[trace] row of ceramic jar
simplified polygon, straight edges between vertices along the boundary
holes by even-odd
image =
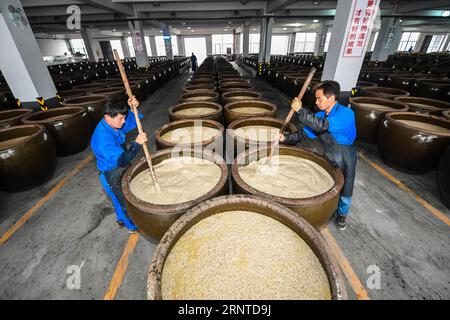
[[[89,87],[91,83],[96,82],[102,83],[98,80],[113,78],[120,80],[115,62],[91,64],[86,67],[82,67],[78,64],[70,64],[64,65],[64,68],[54,70],[52,74],[53,79],[57,92],[63,92],[74,89],[83,89],[83,84]],[[154,91],[156,88],[169,79],[179,74],[180,70],[185,70],[188,66],[189,58],[183,58],[175,61],[155,62],[148,67],[143,68],[139,68],[133,63],[129,62],[129,68],[128,73],[137,75],[141,75],[144,73],[149,76],[147,85],[151,87],[148,91]],[[0,111],[17,107],[15,97],[5,82],[0,87]]]
[[[126,96],[121,81],[117,78],[113,79],[100,80],[80,89],[71,90],[80,92],[62,92],[61,107],[37,112],[27,109],[13,109],[0,112],[0,189],[8,191],[17,191],[31,188],[48,180],[52,175],[55,169],[57,155],[63,157],[81,152],[88,146],[91,134],[103,114],[104,105],[109,97],[117,97],[125,101]],[[130,83],[133,91],[141,100],[145,99],[152,90],[144,82],[154,75],[144,72],[130,73]]]

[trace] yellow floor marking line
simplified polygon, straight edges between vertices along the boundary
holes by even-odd
[[[324,238],[331,250],[350,284],[350,285],[355,293],[358,300],[370,300],[370,298],[362,283],[354,271],[335,239],[332,235],[327,227],[324,227],[320,232]]]
[[[121,284],[127,269],[130,255],[132,254],[136,246],[139,237],[139,233],[134,233],[129,236],[128,241],[125,247],[109,286],[107,291],[104,296],[104,300],[114,300],[117,292]]]
[[[83,169],[88,163],[94,159],[94,155],[92,153],[88,156],[58,183],[54,188],[50,190],[48,194],[42,198],[31,208],[18,220],[1,236],[0,241],[0,246],[4,244],[10,237],[26,223],[32,216],[35,213],[55,195],[69,180]]]
[[[363,153],[359,152],[359,156],[368,163],[374,168],[387,178],[401,189],[415,198],[417,202],[418,202],[437,218],[443,222],[448,226],[450,226],[450,218],[440,211],[431,205],[431,204],[421,197],[411,189],[404,184],[380,166],[371,160],[366,157]]]

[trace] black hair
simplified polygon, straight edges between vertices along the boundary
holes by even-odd
[[[338,100],[340,92],[340,86],[338,82],[330,80],[326,80],[316,85],[313,90],[315,94],[316,90],[322,89],[323,90],[323,94],[328,98],[333,95],[335,96],[335,100]]]
[[[102,114],[112,116],[110,117],[115,118],[118,114],[127,115],[128,110],[128,106],[124,104],[122,100],[116,97],[111,97],[107,99],[107,100],[104,107],[104,112]]]

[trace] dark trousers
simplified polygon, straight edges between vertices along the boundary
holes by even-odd
[[[340,197],[338,207],[338,211],[339,215],[347,216],[351,205],[356,172],[357,158],[357,153],[355,147],[352,145],[344,145],[336,143],[333,137],[328,133],[320,135],[317,139],[308,139],[302,142],[301,146],[312,150],[322,155],[339,167],[343,173],[344,177],[344,184],[340,193]]]
[[[343,197],[350,197],[353,195],[353,191],[355,178],[357,161],[357,154],[356,150],[353,145],[344,145],[336,144],[331,148],[325,149],[324,156],[329,160],[335,163],[342,171],[345,179],[343,187],[340,194]]]
[[[137,228],[132,221],[128,216],[126,212],[126,200],[123,193],[121,186],[122,177],[125,172],[125,168],[119,168],[121,167],[109,171],[100,173],[100,180],[106,192],[112,201],[116,211],[117,221],[124,223],[126,227],[130,230],[137,230]]]
[[[123,211],[126,212],[126,201],[122,190],[121,185],[122,178],[125,172],[125,168],[119,168],[121,167],[109,171],[105,171],[104,174],[107,182],[109,186],[119,202],[121,206]]]
[[[357,160],[357,153],[355,147],[352,145],[344,145],[336,143],[333,137],[329,133],[325,133],[314,139],[307,139],[300,143],[300,146],[311,150],[322,155],[340,168],[343,173],[345,179],[343,187],[340,194],[343,197],[351,197],[353,193],[353,188],[355,179]]]

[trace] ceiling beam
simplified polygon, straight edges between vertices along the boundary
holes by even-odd
[[[83,3],[82,1],[74,0],[38,0],[40,1],[32,0],[22,0],[21,3],[24,8],[29,7],[38,7],[53,6],[57,6],[61,5],[68,6],[73,4],[78,5],[82,5]]]
[[[297,2],[299,2],[295,0],[271,0],[268,4],[267,6],[266,13],[274,13],[286,8],[287,7]]]
[[[157,3],[155,2],[162,3],[167,3],[171,2],[186,3],[195,1],[196,2],[239,2],[243,3],[247,2],[266,2],[267,0],[216,0],[160,0],[156,1],[142,0],[112,0],[112,2],[119,3],[147,3],[152,2]]]
[[[440,8],[440,7],[445,8],[449,6],[449,1],[447,0],[426,0],[428,1],[413,2],[409,2],[407,1],[399,4],[397,12],[400,13],[404,13],[422,10]]]
[[[83,2],[87,3],[93,6],[111,11],[124,15],[129,16],[134,16],[134,12],[132,7],[130,5],[126,4],[113,2],[110,0],[83,0]]]
[[[247,20],[244,24],[245,27],[249,27],[254,23],[256,22],[256,19],[255,18]]]
[[[67,29],[66,24],[66,16],[50,16],[30,17],[28,19],[31,25],[58,24],[64,25]],[[100,24],[102,21],[106,21],[109,23],[114,20],[114,13],[106,13],[108,14],[95,15],[97,14],[83,16],[81,23],[82,25],[88,23],[94,25]]]
[[[32,7],[24,8],[25,14],[26,12],[27,17],[37,17],[52,16],[56,17],[63,16],[67,16],[71,14],[71,12],[67,13],[67,6],[49,6],[47,7]],[[100,14],[106,14],[111,13],[106,10],[85,5],[82,6],[80,6],[82,19],[83,20],[85,15]]]
[[[245,5],[241,3],[233,2],[223,2],[219,3],[213,2],[204,2],[192,1],[188,3],[161,3],[157,6],[155,6],[151,3],[138,3],[134,4],[136,11],[143,12],[148,12],[152,13],[157,12],[177,12],[200,11],[223,11],[258,10],[264,8],[265,2],[250,2]]]

